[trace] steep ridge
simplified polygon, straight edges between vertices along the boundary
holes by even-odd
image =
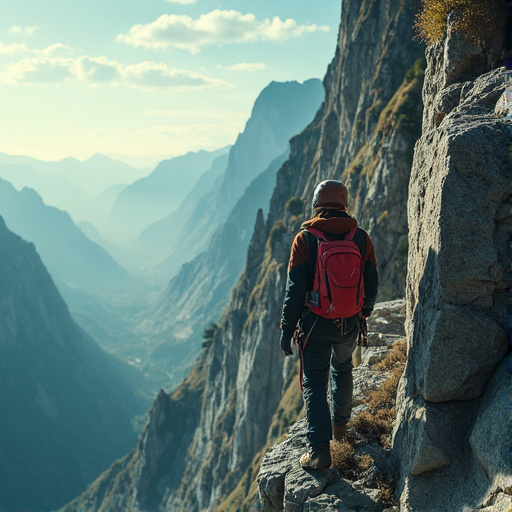
[[[228,163],[229,152],[216,158],[209,169],[202,175],[194,187],[182,201],[177,209],[167,217],[153,223],[142,232],[136,242],[137,251],[143,256],[144,262],[157,268],[166,280],[175,275],[183,263],[192,259],[206,248],[209,240],[205,239],[201,243],[191,246],[189,251],[176,254],[174,258],[167,257],[172,252],[181,231],[184,219],[191,219],[195,212],[199,211],[204,199],[219,188]]]
[[[159,508],[166,511],[193,510],[216,510],[237,485],[246,470],[250,471],[253,458],[272,438],[269,428],[291,374],[296,371],[295,362],[289,359],[284,367],[278,345],[280,312],[284,290],[286,267],[291,241],[301,222],[308,214],[312,191],[317,182],[330,177],[349,179],[352,192],[352,210],[359,215],[362,226],[373,225],[372,236],[377,243],[390,248],[378,253],[385,285],[390,295],[403,293],[404,274],[399,274],[391,261],[406,235],[405,203],[410,167],[410,154],[417,128],[399,120],[405,109],[421,112],[421,103],[417,100],[423,79],[421,64],[413,66],[422,53],[421,46],[411,42],[413,19],[417,6],[405,0],[386,4],[370,0],[362,3],[348,0],[343,3],[338,49],[324,81],[326,98],[312,123],[290,142],[290,158],[279,170],[267,220],[259,212],[249,247],[244,271],[232,294],[225,316],[205,350],[206,376],[200,417],[185,463],[180,469],[182,477],[179,487],[175,487],[177,467],[169,467],[161,481]],[[151,496],[135,477],[129,487],[138,497],[133,510]],[[152,442],[154,452],[164,441],[164,435],[153,428],[146,431],[144,439]],[[142,456],[138,458],[138,468],[147,464]]]
[[[218,156],[228,152],[229,146],[210,152],[206,151],[190,152],[184,155],[160,162],[153,172],[147,176],[136,181],[122,190],[117,197],[106,223],[99,228],[105,238],[119,243],[125,243],[136,239],[142,231],[152,223],[165,217],[178,208],[182,198],[188,194],[202,174],[207,171]]]
[[[288,154],[286,137],[303,128],[298,124],[316,111],[322,101],[319,92],[321,85],[320,80],[309,80],[300,85],[296,82],[274,83],[265,88],[257,99],[246,129],[230,152],[228,166],[217,189],[211,190],[200,198],[195,197],[197,205],[187,219],[183,215],[191,210],[185,204],[180,211],[187,227],[190,223],[190,231],[186,232],[184,227],[173,243],[179,242],[179,249],[171,261],[175,264],[187,257],[192,260],[185,264],[171,281],[157,306],[141,324],[138,332],[153,345],[157,344],[154,357],[168,361],[169,371],[175,378],[170,380],[173,386],[188,368],[183,365],[197,354],[202,332],[209,323],[219,321],[220,312],[229,300],[229,293],[243,269],[247,249],[258,209],[266,211],[274,188],[276,173]],[[235,196],[237,188],[243,192],[225,220],[224,213]],[[266,168],[262,167],[272,153],[281,148],[285,149]],[[205,249],[195,257],[195,239]],[[252,181],[247,182],[251,174],[257,175]],[[241,189],[248,182],[247,189]],[[251,157],[244,155],[245,150]]]
[[[457,31],[454,15],[449,17],[443,40],[428,48],[425,86],[423,92],[425,107],[422,136],[416,147],[409,191],[409,270],[407,278],[407,331],[409,359],[397,396],[399,407],[394,436],[394,450],[400,461],[399,489],[401,510],[429,512],[464,510],[506,511],[512,508],[512,417],[510,413],[510,398],[512,394],[512,359],[504,359],[507,349],[505,308],[507,304],[505,287],[512,268],[510,245],[512,228],[512,128],[509,116],[496,106],[508,83],[508,98],[512,90],[511,73],[497,68],[506,47],[499,26],[489,24],[487,37],[479,44]]]
[[[2,415],[0,426],[0,509],[12,512],[52,510],[68,501],[135,443],[136,437],[132,424],[134,416],[140,413],[143,405],[127,382],[132,373],[102,351],[91,338],[74,323],[66,306],[33,246],[8,230],[0,216],[0,408]]]
[[[209,324],[219,322],[221,315],[221,310],[227,305],[231,291],[242,271],[246,262],[246,253],[250,240],[256,211],[267,206],[275,184],[276,173],[288,155],[284,154],[278,158],[259,176],[251,183],[234,208],[227,220],[214,234],[206,250],[185,265],[171,281],[160,304],[149,320],[145,321],[139,330],[152,333],[152,338],[156,340],[166,340],[155,350],[162,358],[162,353],[167,354],[167,365],[171,376],[175,371],[179,377],[186,371],[191,359],[196,357],[202,337],[202,333]]]
[[[321,82],[317,79],[310,79],[303,83],[293,82],[273,82],[263,89],[256,100],[243,132],[239,135],[229,154],[228,164],[226,170],[217,186],[201,196],[198,205],[188,217],[180,217],[181,230],[175,240],[172,250],[161,263],[161,268],[177,271],[176,262],[183,262],[183,246],[205,248],[216,231],[226,220],[246,189],[254,179],[266,170],[274,160],[287,151],[289,139],[304,128],[316,112],[323,98]],[[268,209],[268,198],[261,197],[260,207]],[[247,229],[251,230],[256,211]],[[180,244],[176,246],[176,240],[180,240]],[[245,253],[245,245],[241,253]],[[169,278],[174,275],[171,271]]]
[[[114,288],[120,288],[134,284],[135,280],[101,247],[87,238],[75,224],[67,213],[54,207],[47,206],[33,189],[25,188],[19,192],[9,183],[0,178],[0,213],[4,218],[10,229],[35,244],[47,268],[59,287],[68,286],[75,288],[104,290]]]

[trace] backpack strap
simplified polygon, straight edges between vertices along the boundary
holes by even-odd
[[[352,241],[355,234],[357,230],[357,226],[355,226],[345,235],[344,240],[351,241]]]
[[[328,240],[324,232],[317,228],[311,227],[302,228],[316,237],[317,238],[323,240]],[[343,240],[346,240],[351,241],[355,235],[355,234],[357,230],[357,226],[354,226],[349,232],[345,234]]]
[[[316,237],[317,238],[324,240],[326,240],[324,232],[317,228],[311,227],[307,227],[303,229]]]
[[[314,276],[316,269],[316,263],[318,247],[319,238],[307,229],[303,227],[303,230],[305,237],[308,250],[308,260],[310,279],[311,281],[308,288],[312,289]],[[321,231],[313,228],[316,231]]]

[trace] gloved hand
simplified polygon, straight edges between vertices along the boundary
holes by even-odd
[[[372,313],[372,310],[370,309],[364,309],[364,307],[361,311],[361,316],[364,320],[365,319],[369,318]]]
[[[283,352],[285,356],[289,355],[293,355],[293,353],[291,347],[291,342],[293,335],[293,333],[286,333],[285,331],[281,331],[280,341],[280,345]]]

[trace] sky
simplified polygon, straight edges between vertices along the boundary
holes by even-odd
[[[86,0],[3,0],[0,4],[0,152],[30,156],[44,160],[58,160],[70,156],[83,160],[96,153],[134,157],[168,157],[202,149],[212,150],[234,142],[238,133],[242,131],[258,94],[269,82],[322,78],[335,52],[342,0],[257,0]]]

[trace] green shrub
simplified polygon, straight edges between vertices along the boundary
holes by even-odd
[[[283,235],[286,231],[285,224],[281,221],[277,221],[270,231],[268,243],[270,244],[270,249],[274,249],[277,243],[279,243],[282,241]]]
[[[503,29],[506,18],[506,6],[504,0],[423,0],[421,12],[417,15],[415,25],[419,39],[429,44],[439,42],[443,37],[448,16],[452,11],[456,11],[456,15],[453,28],[475,42],[480,43],[497,32]]]
[[[204,330],[203,335],[203,339],[205,340],[202,344],[202,348],[207,348],[212,342],[216,335],[218,331],[219,327],[218,325],[214,323],[210,323],[210,325]]]
[[[285,206],[285,210],[289,212],[292,216],[297,216],[302,214],[304,210],[304,204],[302,200],[296,197],[291,197],[288,201]]]

